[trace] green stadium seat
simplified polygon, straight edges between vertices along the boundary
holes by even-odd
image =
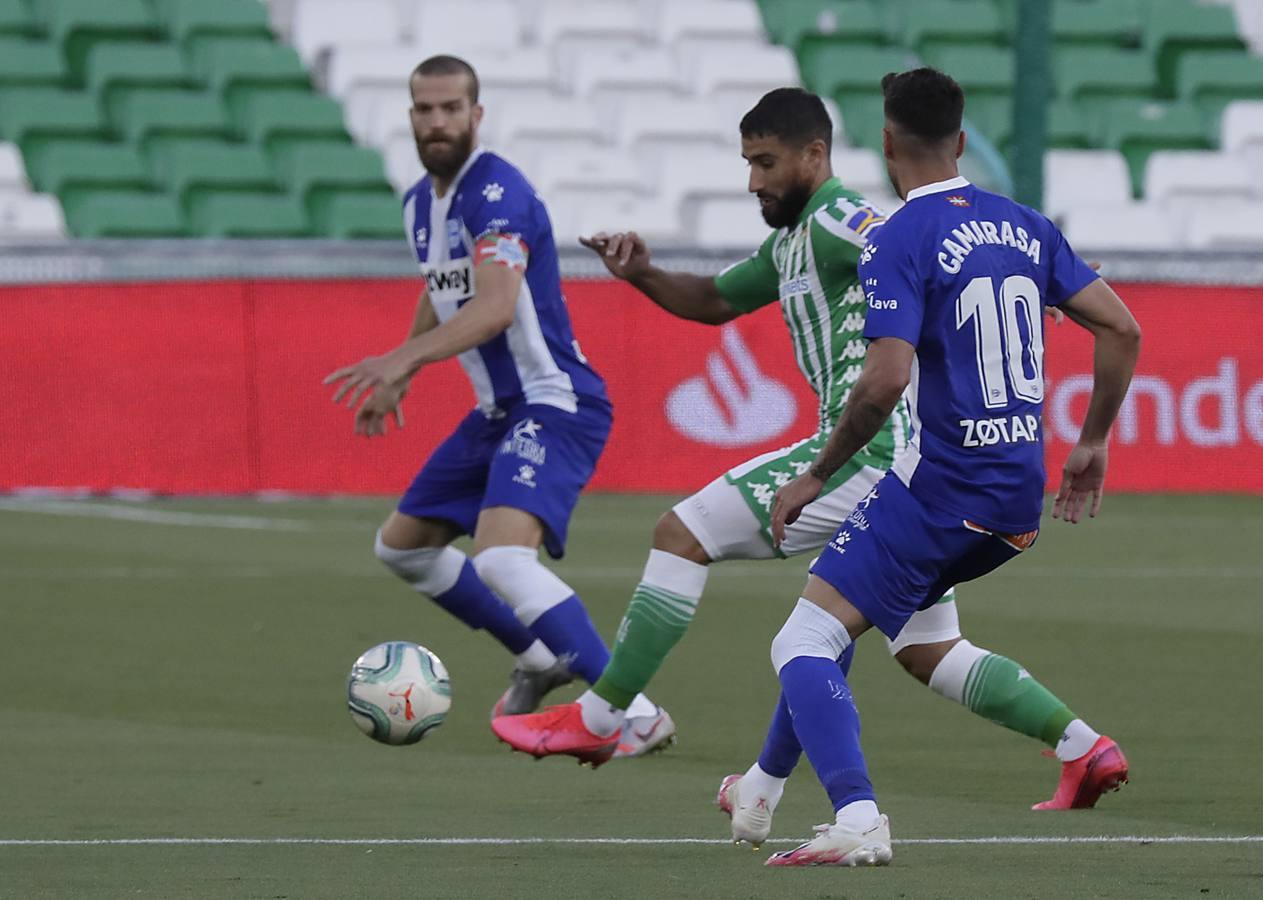
[[[235,38],[250,38],[272,41],[266,6],[256,0],[217,0],[210,2],[203,0],[156,0],[155,4],[160,18],[171,36],[187,49],[191,49],[205,39]]]
[[[275,192],[280,186],[273,175],[269,160],[261,148],[254,145],[180,138],[169,138],[151,142],[148,152],[155,174],[178,199],[183,207],[188,208],[193,198],[201,193],[230,190]]]
[[[25,36],[34,34],[37,30],[36,23],[24,0],[0,0],[0,36]]]
[[[63,48],[72,77],[83,79],[87,56],[93,46],[102,41],[153,40],[162,36],[148,4],[141,0],[44,0],[40,5],[44,13],[50,35]]]
[[[1088,149],[1092,144],[1088,124],[1078,107],[1072,102],[1058,99],[1049,103],[1046,124],[1046,143],[1049,148]]]
[[[1132,178],[1135,194],[1139,196],[1143,181],[1144,167],[1149,155],[1156,150],[1198,150],[1211,149],[1203,117],[1192,104],[1118,100],[1111,104],[1101,124],[1101,143],[1106,147],[1119,150],[1126,158]]]
[[[1051,25],[1053,39],[1058,46],[1074,45],[1133,47],[1139,46],[1142,32],[1140,11],[1134,3],[1123,0],[1055,0],[1052,10]]]
[[[974,45],[938,45],[926,51],[925,61],[952,76],[964,88],[968,104],[979,94],[1002,95],[1011,93],[1015,78],[1014,52],[1011,48]]]
[[[325,236],[341,239],[375,238],[396,240],[402,230],[401,207],[398,198],[389,192],[331,192],[318,197],[313,204],[313,217],[318,233]]]
[[[800,57],[805,53],[811,53],[820,45],[840,45],[875,46],[887,44],[887,34],[883,19],[874,6],[863,0],[847,0],[826,5],[820,17],[807,29],[797,34],[787,43]]]
[[[1013,99],[1011,94],[990,94],[986,93],[972,94],[966,88],[966,103],[964,112],[966,121],[980,131],[998,148],[1003,146],[1008,139],[1013,129]]]
[[[1177,94],[1183,100],[1193,101],[1207,118],[1217,119],[1224,106],[1235,99],[1263,99],[1263,58],[1239,52],[1194,51],[1184,54],[1179,61]]]
[[[390,186],[386,179],[382,159],[376,150],[347,144],[321,143],[296,145],[286,156],[282,165],[278,166],[279,173],[290,189],[310,205],[313,193],[331,189],[379,190],[390,192]]]
[[[925,54],[933,47],[951,44],[984,44],[999,45],[1006,40],[1006,29],[995,3],[990,0],[916,0],[916,3],[905,3],[902,33],[902,43]]]
[[[110,106],[109,113],[115,131],[136,143],[145,144],[157,137],[166,136],[201,137],[219,138],[228,136],[230,129],[228,117],[220,97],[212,92],[161,88],[149,90],[131,90]]]
[[[278,142],[296,139],[319,139],[335,141],[349,141],[339,103],[326,96],[314,94],[298,94],[285,92],[254,95],[244,107],[235,122],[238,133],[247,140],[268,145],[274,151]]]
[[[0,88],[15,85],[44,85],[58,87],[65,86],[70,77],[59,47],[51,42],[10,37],[0,37]]]
[[[188,233],[179,209],[173,197],[165,193],[79,190],[70,192],[62,197],[63,206],[70,231],[78,237],[91,238],[119,237],[136,238],[181,237]]]
[[[126,89],[136,88],[191,87],[194,83],[179,50],[171,45],[129,42],[98,43],[89,53],[86,64],[86,79],[88,88],[100,97],[107,110],[115,98]]]
[[[1068,48],[1059,48],[1054,55],[1053,67],[1060,96],[1064,99],[1075,101],[1084,115],[1090,118],[1099,115],[1105,106],[1120,98],[1129,98],[1143,100],[1157,99],[1157,82],[1151,58],[1142,51],[1107,48],[1089,48],[1073,46]]]
[[[26,155],[27,170],[38,191],[60,194],[81,188],[104,188],[128,190],[148,190],[152,185],[144,160],[133,145],[79,140],[67,141],[48,141]]]
[[[308,237],[312,231],[298,199],[288,194],[270,194],[251,192],[224,191],[199,193],[191,199],[189,215],[195,234],[206,237],[243,238],[269,237]]]
[[[809,89],[821,95],[880,94],[880,78],[888,72],[904,70],[910,59],[906,50],[892,47],[869,47],[846,44],[821,43],[808,48],[799,58],[800,71],[804,82]]]
[[[876,93],[868,94],[851,93],[838,95],[835,100],[842,115],[845,133],[849,144],[882,152],[882,131],[884,127],[884,102],[882,96]]]
[[[1173,96],[1176,89],[1176,78],[1179,56],[1191,50],[1231,50],[1244,51],[1246,47],[1238,32],[1233,10],[1227,6],[1199,3],[1192,0],[1150,0],[1142,9],[1146,17],[1144,35],[1145,48],[1155,57],[1156,70],[1164,91],[1169,96]]]
[[[765,0],[759,4],[763,21],[772,42],[794,49],[804,35],[813,32],[824,34],[836,33],[838,22],[843,12],[850,7],[867,7],[864,13],[875,13],[868,2],[854,0]]]
[[[96,98],[85,92],[45,88],[12,88],[0,90],[0,131],[6,139],[25,145],[29,141],[68,137],[97,138],[105,136],[105,127]]]
[[[310,79],[299,57],[294,49],[270,40],[238,39],[217,39],[200,42],[192,52],[194,70],[213,91],[221,92],[231,104],[235,92],[244,89],[262,88],[277,89],[311,89]]]

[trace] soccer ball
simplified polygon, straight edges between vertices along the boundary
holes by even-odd
[[[405,641],[392,641],[377,645],[361,655],[353,664],[347,683],[348,708],[355,723],[365,734],[377,741],[392,745],[414,744],[443,722],[451,706],[451,691],[448,673],[440,659],[425,647]]]

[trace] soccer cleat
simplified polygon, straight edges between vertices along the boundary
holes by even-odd
[[[880,866],[889,864],[893,856],[888,818],[882,814],[875,823],[863,832],[835,824],[815,826],[816,835],[813,839],[791,850],[774,853],[764,864],[770,866]]]
[[[670,715],[661,707],[657,707],[654,715],[630,716],[624,720],[613,759],[634,758],[660,751],[676,741],[676,727]]]
[[[613,756],[619,741],[618,734],[602,737],[591,733],[584,724],[579,703],[570,703],[546,708],[534,714],[496,717],[491,723],[492,730],[499,738],[514,749],[540,758],[552,755],[570,755],[594,768],[606,762]]]
[[[1119,746],[1109,737],[1101,735],[1088,753],[1077,759],[1063,763],[1059,783],[1052,798],[1032,806],[1033,810],[1059,810],[1092,808],[1103,793],[1116,790],[1128,781],[1128,763]]]
[[[521,715],[536,711],[545,695],[556,688],[568,684],[574,680],[574,676],[563,661],[559,660],[547,669],[536,671],[528,671],[515,667],[510,676],[510,685],[494,705],[491,715],[493,719],[502,715]]]
[[[750,843],[754,850],[758,850],[770,833],[772,822],[772,814],[765,797],[747,798],[754,802],[743,803],[740,791],[741,774],[733,774],[723,778],[715,801],[720,810],[730,817],[733,842],[739,844],[744,841]]]

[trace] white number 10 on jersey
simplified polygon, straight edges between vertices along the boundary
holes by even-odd
[[[1044,381],[1042,372],[1043,338],[1041,324],[1042,304],[1037,285],[1028,276],[1012,275],[1002,281],[998,304],[992,277],[978,277],[971,280],[956,301],[956,326],[958,330],[972,320],[978,371],[984,404],[988,408],[1003,408],[1008,405],[1010,393],[1029,402],[1042,402],[1044,395]]]

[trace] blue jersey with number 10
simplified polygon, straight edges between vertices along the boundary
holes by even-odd
[[[1009,199],[981,190],[961,177],[911,190],[905,203],[870,240],[860,259],[859,272],[868,303],[864,336],[870,340],[896,336],[917,348],[908,395],[913,429],[907,450],[892,469],[924,503],[996,532],[1018,534],[1038,528],[1045,485],[1041,418],[1045,387],[1043,369],[1043,306],[1061,304],[1098,277],[1074,252],[1056,227],[1039,213]]]

